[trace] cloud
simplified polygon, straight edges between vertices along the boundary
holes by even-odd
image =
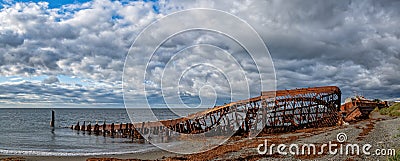
[[[24,40],[20,34],[19,36],[19,34],[9,30],[5,30],[0,33],[0,46],[4,47],[8,45],[14,47],[18,46],[22,44],[23,44]]]
[[[228,11],[242,18],[254,27],[267,44],[275,63],[278,83],[278,88],[285,89],[326,85],[336,85],[342,88],[344,97],[352,96],[354,91],[364,93],[367,97],[390,98],[399,96],[399,72],[400,33],[397,27],[400,23],[400,11],[397,9],[400,5],[398,1],[340,1],[298,1],[284,2],[272,0],[266,1],[247,1],[243,2],[233,1],[227,2],[193,1],[182,3],[176,1],[166,4],[171,11],[165,11],[170,12],[182,9],[201,7],[209,7]]]
[[[4,83],[0,84],[0,91],[8,91],[0,94],[0,103],[7,104],[62,104],[66,105],[71,104],[80,104],[87,105],[94,104],[92,105],[100,104],[117,104],[122,105],[122,94],[120,89],[110,88],[104,87],[83,87],[66,84],[49,84],[51,83],[49,79],[46,79],[43,83],[47,83],[45,84],[38,82],[23,81],[11,83]],[[52,83],[54,83],[54,79]]]
[[[59,83],[60,82],[58,78],[54,76],[52,76],[44,80],[43,81],[44,84],[48,84]]]
[[[8,68],[31,68],[36,69],[30,74],[41,75],[55,75],[59,74],[70,75],[77,75],[88,78],[95,79],[109,79],[109,81],[120,80],[123,63],[126,53],[136,34],[146,25],[153,21],[157,15],[149,13],[152,12],[151,3],[137,2],[130,2],[124,5],[117,1],[100,0],[77,5],[66,5],[59,8],[49,8],[47,3],[43,2],[35,3],[29,2],[25,3],[19,2],[9,5],[5,5],[0,14],[1,21],[0,26],[0,45],[5,46],[0,49],[1,54],[0,57],[1,63]],[[7,74],[11,75],[18,74],[22,74],[21,72],[8,70]],[[137,10],[141,15],[128,14],[131,10]],[[139,19],[143,19],[140,24],[132,20],[133,16]],[[114,19],[115,16],[128,17],[120,19]]]
[[[58,101],[75,102],[113,102],[121,102],[121,91],[103,89],[111,87],[122,87],[120,83],[126,55],[133,41],[144,28],[155,20],[173,12],[193,8],[215,8],[231,13],[249,23],[260,35],[268,47],[275,64],[279,89],[285,89],[329,85],[337,85],[342,89],[343,97],[351,96],[355,90],[369,97],[386,99],[400,97],[399,89],[400,53],[400,18],[400,2],[387,0],[379,1],[368,0],[364,1],[338,1],[296,0],[289,3],[275,0],[257,1],[210,1],[206,0],[196,1],[144,1],[124,2],[104,0],[98,0],[90,2],[64,5],[58,8],[50,8],[48,3],[19,2],[3,3],[0,12],[0,76],[50,76],[48,80],[42,81],[45,85],[34,83],[11,85],[27,96],[16,99],[4,99],[14,97],[13,92],[2,99],[15,102],[22,101],[34,102],[44,99],[31,91],[38,90],[43,93],[57,95]],[[255,67],[242,48],[224,36],[209,32],[194,31],[177,35],[163,44],[153,58],[148,69],[148,90],[154,100],[160,99],[160,75],[175,52],[194,44],[209,43],[229,52],[248,73],[248,77],[253,95],[259,93],[259,89]],[[199,66],[182,76],[179,89],[182,96],[192,96],[196,100],[202,85],[218,84],[216,92],[223,95],[227,95],[229,87],[225,85],[227,80],[221,74],[209,67]],[[179,70],[190,65],[192,61],[216,55],[203,47],[182,52],[183,56],[177,57],[175,64]],[[230,61],[225,61],[207,59],[212,64],[220,64],[227,73],[232,73],[232,84],[242,88],[242,74],[233,72],[238,68]],[[78,85],[64,86],[62,82],[54,84],[58,75],[77,77],[95,82],[88,85]],[[165,78],[166,85],[173,88],[179,76],[172,73]],[[131,87],[135,94],[140,95],[144,94],[141,88],[144,82],[134,82]],[[144,47],[137,53],[147,53],[151,50]],[[141,73],[131,70],[132,76]],[[54,90],[60,90],[67,93],[58,93]],[[170,29],[175,26],[167,26],[165,30]],[[199,55],[190,55],[189,51]],[[97,88],[98,83],[104,85]],[[91,92],[98,91],[99,95]],[[80,88],[94,88],[84,90]],[[230,60],[225,57],[220,59]]]

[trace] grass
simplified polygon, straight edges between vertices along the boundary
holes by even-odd
[[[380,114],[384,115],[395,116],[400,116],[400,103],[397,103],[387,108],[382,108],[380,111],[379,109]]]
[[[395,138],[399,138],[400,136],[400,134],[398,134],[393,137]],[[400,128],[396,129],[400,131]]]
[[[395,116],[400,116],[400,103],[397,103],[392,106],[388,108],[384,108],[380,110],[379,109],[380,114],[384,115]],[[400,161],[400,152],[399,154],[400,149],[398,150],[396,150],[396,155],[388,158],[388,161]],[[400,134],[399,134],[395,136],[395,138],[400,137]],[[400,128],[396,129],[399,130],[400,130]]]
[[[400,161],[400,153],[396,153],[396,155],[388,158],[388,161]],[[398,151],[397,149],[396,152]]]

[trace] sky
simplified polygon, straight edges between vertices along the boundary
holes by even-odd
[[[367,97],[388,100],[400,100],[400,6],[400,2],[395,0],[334,1],[304,0],[283,1],[277,0],[248,0],[212,1],[208,0],[188,1],[163,0],[157,1],[116,1],[104,0],[86,1],[82,0],[50,1],[17,1],[7,0],[0,2],[0,107],[62,107],[66,106],[83,107],[95,106],[114,107],[123,107],[122,79],[125,59],[133,42],[144,29],[157,20],[175,12],[196,8],[209,8],[221,10],[238,17],[253,27],[267,46],[275,68],[277,90],[321,86],[338,86],[342,92],[342,99],[358,93]],[[132,83],[132,89],[138,90],[137,95],[147,94],[151,103],[163,105],[160,82],[169,83],[177,83],[173,78],[160,80],[160,74],[167,65],[173,54],[183,47],[195,44],[211,44],[241,58],[239,63],[249,77],[251,97],[259,94],[259,85],[251,61],[245,56],[241,57],[243,50],[228,38],[218,33],[203,31],[193,31],[179,34],[165,42],[154,55],[146,73],[146,81],[137,83],[148,87],[147,93],[141,93],[138,85]],[[239,78],[229,82],[224,77],[224,73],[219,72],[209,66],[194,66],[180,77],[178,94],[184,103],[196,105],[201,100],[200,93],[215,99],[218,105],[226,102],[231,88],[225,84],[234,84],[243,81]],[[192,61],[212,55],[208,47],[194,48],[183,51],[176,59],[173,65],[186,67]],[[223,65],[227,71],[234,71],[238,66],[230,66],[224,60],[228,57],[222,57],[209,62]],[[138,55],[147,51],[137,51]],[[217,93],[219,97],[214,97],[213,93]]]

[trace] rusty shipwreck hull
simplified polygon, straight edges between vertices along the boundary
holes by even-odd
[[[272,91],[262,92],[260,96],[227,104],[193,114],[186,117],[172,120],[163,120],[159,122],[152,122],[136,123],[134,126],[140,131],[155,131],[142,129],[159,129],[164,126],[175,132],[187,134],[198,134],[207,132],[213,130],[217,133],[223,134],[227,132],[237,131],[241,131],[245,133],[254,132],[261,130],[265,133],[285,132],[310,127],[320,127],[333,126],[337,124],[339,119],[339,114],[341,96],[341,92],[339,88],[334,86],[328,86],[324,87],[317,87],[288,90]]]
[[[199,134],[211,131],[216,132],[213,134],[224,134],[232,132],[241,132],[241,134],[246,134],[262,130],[265,133],[286,132],[304,128],[333,126],[338,125],[341,96],[341,92],[339,88],[334,86],[327,86],[325,87],[302,88],[298,89],[261,92],[260,96],[227,104],[209,109],[181,118],[169,120],[163,120],[156,122],[145,122],[122,125],[104,125],[95,129],[91,127],[70,128],[98,133],[108,134],[121,133],[129,136],[134,135],[136,139],[139,132],[143,135],[156,137],[152,135],[165,136],[169,136],[177,134]]]
[[[365,99],[364,97],[360,96],[355,96],[357,97],[345,99],[346,100],[345,104],[341,105],[340,111],[344,116],[344,121],[350,122],[368,118],[371,112],[376,108],[382,108],[387,107],[387,103],[385,102],[378,102],[371,100]]]
[[[269,104],[266,105],[268,115],[264,131],[265,133],[282,132],[290,131],[304,128],[333,126],[339,123],[339,117],[338,113],[341,99],[341,92],[339,88],[334,86],[329,86],[325,87],[319,87],[290,90],[278,91],[276,92],[275,103]],[[263,92],[261,96],[268,96],[270,92]]]

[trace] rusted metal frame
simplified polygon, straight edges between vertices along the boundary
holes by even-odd
[[[168,125],[174,132],[194,133],[202,131],[209,131],[214,125],[218,125],[222,124],[230,128],[231,119],[228,115],[232,114],[232,121],[236,121],[237,128],[241,126],[238,124],[244,121],[250,125],[254,124],[256,128],[259,121],[262,121],[263,127],[268,126],[283,128],[277,126],[282,126],[288,123],[286,119],[290,119],[291,123],[287,126],[292,126],[296,124],[297,121],[298,124],[309,123],[313,123],[313,126],[324,126],[333,122],[331,116],[336,116],[339,108],[341,93],[337,87],[326,89],[319,88],[313,89],[302,89],[291,91],[277,92],[280,93],[290,93],[287,95],[277,95],[272,101],[268,98],[262,96],[242,101],[231,103],[223,108],[219,107],[214,109],[188,116],[189,117],[173,120],[161,121],[164,125]],[[142,123],[142,128],[137,129],[145,133],[159,133],[160,129],[159,127],[153,127],[152,123],[148,122],[144,128],[144,123]],[[262,107],[261,119],[259,119],[259,108]],[[308,119],[304,119],[305,115],[307,115]],[[244,119],[240,113],[244,114]],[[102,130],[106,130],[106,128],[102,128]],[[119,128],[121,131],[121,124]]]

